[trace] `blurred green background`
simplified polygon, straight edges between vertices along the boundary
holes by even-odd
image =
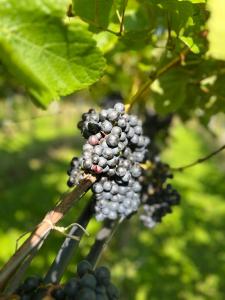
[[[224,160],[225,154],[221,152],[218,156],[204,163],[180,173],[176,173],[173,183],[182,195],[181,206],[175,208],[172,214],[165,217],[164,222],[152,230],[145,229],[136,216],[121,226],[104,255],[101,262],[110,267],[114,281],[121,290],[121,299],[128,300],[194,299],[224,299],[225,291],[225,240],[224,236],[225,228],[225,164]],[[0,191],[1,199],[0,222],[0,264],[4,264],[14,252],[17,238],[25,232],[32,229],[43,216],[58,200],[61,194],[66,191],[67,169],[72,156],[80,153],[82,142],[76,124],[83,112],[93,105],[89,103],[87,95],[80,94],[73,98],[65,99],[60,103],[54,103],[45,111],[37,110],[30,101],[20,96],[9,97],[6,101],[0,103]],[[174,168],[190,162],[209,153],[221,145],[225,139],[224,133],[225,119],[223,114],[214,117],[209,124],[210,131],[204,128],[194,119],[184,124],[175,118],[165,149],[162,154],[163,159]],[[44,275],[63,241],[63,235],[53,232],[33,262],[29,273]],[[100,225],[93,219],[88,227],[91,236],[84,238],[65,276],[69,277],[74,273],[76,262],[86,255]],[[75,221],[87,200],[88,194],[68,215],[61,224],[67,225]]]

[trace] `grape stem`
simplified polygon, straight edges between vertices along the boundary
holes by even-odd
[[[2,268],[0,271],[0,290],[4,289],[7,282],[19,266],[23,261],[33,250],[37,248],[40,243],[45,240],[50,233],[52,228],[51,223],[54,225],[58,223],[72,207],[83,196],[96,180],[96,178],[88,173],[72,191],[64,195],[59,203],[55,207],[45,215],[41,222],[37,225],[31,234],[4,266]],[[45,220],[50,220],[51,224],[47,221]]]
[[[184,59],[190,50],[189,48],[185,48],[180,52],[178,56],[173,59],[168,63],[164,66],[160,68],[150,75],[148,80],[142,85],[140,87],[134,96],[127,102],[130,104],[129,107],[128,112],[132,109],[134,105],[148,90],[153,82],[157,79],[164,74],[173,67],[180,63],[184,61]]]
[[[78,246],[82,236],[83,236],[84,232],[83,230],[76,225],[74,225],[71,229],[69,233],[70,237],[75,235],[80,238],[80,239],[76,241],[76,240],[72,239],[69,237],[65,238],[65,239],[60,248],[57,254],[44,279],[45,283],[59,283],[63,275],[63,274],[71,259],[74,254],[76,247]],[[82,225],[83,228],[86,228],[89,222],[93,215],[95,201],[94,203],[93,198],[91,198],[89,202],[84,209],[77,221],[78,224]]]
[[[4,295],[7,296],[8,296],[14,293],[15,291],[19,286],[27,269],[35,256],[42,245],[44,241],[43,239],[42,242],[32,251],[31,252],[22,262],[22,263],[18,266],[16,271],[7,283],[7,285],[5,289],[4,290]]]
[[[129,0],[125,0],[123,6],[122,12],[120,20],[120,26],[119,35],[121,36],[124,30],[124,22],[125,12],[128,1]]]
[[[95,269],[105,249],[111,240],[117,230],[119,226],[122,222],[124,220],[120,220],[116,222],[107,220],[96,236],[95,241],[90,250],[86,258],[87,262],[88,260],[92,265]]]
[[[202,158],[200,158],[195,161],[191,163],[180,167],[174,168],[169,168],[173,171],[176,171],[181,172],[189,168],[193,167],[210,159],[214,156],[216,155],[225,149],[225,144],[223,145],[218,149],[214,151],[206,156]]]

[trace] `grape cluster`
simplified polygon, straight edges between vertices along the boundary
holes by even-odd
[[[89,262],[84,260],[80,262],[77,266],[77,276],[69,279],[69,281],[62,285],[54,285],[48,286],[44,285],[40,278],[36,277],[31,277],[27,278],[21,286],[17,289],[17,293],[18,299],[15,294],[10,299],[33,300],[49,299],[62,300],[119,300],[119,291],[111,282],[110,276],[110,272],[105,266],[99,267],[94,270]]]
[[[180,196],[178,192],[169,184],[168,184],[163,188],[156,192],[148,198],[148,202],[143,206],[144,212],[140,217],[146,227],[151,228],[155,226],[156,224],[161,222],[163,217],[167,214],[172,212],[172,206],[177,205],[179,204],[180,200]]]
[[[93,191],[96,197],[96,217],[99,221],[107,218],[114,219],[121,217],[125,217],[137,210],[140,203],[140,195],[141,187],[139,183],[139,178],[142,172],[139,164],[145,161],[147,152],[147,147],[150,141],[149,138],[143,135],[142,122],[134,115],[126,114],[123,103],[116,103],[113,108],[102,109],[99,113],[92,109],[82,115],[82,119],[78,124],[78,128],[80,129],[83,136],[87,140],[83,147],[83,154],[80,159],[72,160],[69,175],[68,185],[72,186],[76,184],[76,178],[80,179],[80,170],[97,175],[101,175],[98,182],[93,185]]]
[[[44,296],[42,293],[43,290],[46,294],[46,289],[43,289],[43,281],[41,277],[37,276],[31,276],[27,278],[26,278],[22,284],[20,285],[16,291],[16,295],[18,295],[21,298],[18,299],[24,300],[38,300],[43,298],[39,295],[41,294]],[[15,295],[14,295],[8,299],[17,299],[19,298],[14,297]]]
[[[172,206],[179,204],[180,200],[180,196],[178,192],[173,188],[171,184],[166,183],[167,179],[174,177],[170,171],[170,170],[168,165],[158,161],[153,162],[153,167],[150,174],[145,181],[149,183],[144,183],[143,193],[142,194],[143,212],[140,216],[140,218],[146,227],[151,228],[155,226],[156,224],[161,222],[163,217],[167,214],[172,212]]]

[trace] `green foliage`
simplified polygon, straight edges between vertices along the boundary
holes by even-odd
[[[58,16],[58,11],[51,10],[48,12],[43,2],[26,0],[20,2],[12,0],[10,1],[2,1],[0,9],[1,12],[0,25],[2,29],[0,35],[0,55],[4,64],[8,67],[13,75],[20,79],[38,103],[42,106],[46,106],[53,100],[88,86],[94,82],[102,75],[102,71],[104,67],[104,60],[96,47],[95,43],[90,34],[84,27],[78,24],[69,25],[62,22],[62,18]],[[65,1],[61,1],[62,6]]]
[[[1,0],[1,25],[2,29],[0,36],[0,59],[15,78],[21,82],[26,89],[34,98],[37,104],[46,107],[51,101],[88,87],[97,82],[96,88],[91,88],[91,93],[94,98],[100,96],[98,91],[105,91],[101,94],[120,90],[124,98],[128,99],[135,83],[134,78],[138,79],[140,88],[146,82],[149,73],[161,68],[180,55],[185,48],[189,48],[189,53],[183,57],[181,65],[175,64],[170,71],[153,84],[150,100],[159,113],[167,113],[179,109],[179,115],[186,118],[188,114],[187,108],[192,113],[197,109],[201,110],[204,117],[200,119],[205,123],[212,114],[222,109],[221,100],[223,96],[223,89],[218,90],[221,75],[222,63],[218,66],[217,60],[208,59],[207,53],[213,54],[215,47],[223,49],[221,41],[223,27],[220,23],[221,18],[216,14],[223,11],[216,1],[210,0],[208,7],[205,0],[180,1],[176,0],[169,1],[157,0],[150,1],[144,0],[132,1],[120,0],[116,1],[94,0],[90,1],[73,0],[74,19],[66,17],[67,1],[63,0],[54,0],[28,1]],[[208,53],[207,31],[209,10],[213,11],[209,22],[210,36],[210,48]],[[215,77],[214,83],[207,86],[207,93],[204,84],[211,79],[212,73]],[[105,54],[106,62],[95,43],[94,39]],[[217,36],[218,45],[213,47],[217,30],[221,30]],[[155,90],[157,83],[161,90]],[[195,97],[191,91],[195,91]]]
[[[166,114],[170,112],[176,112],[183,104],[186,99],[186,94],[188,75],[184,72],[182,68],[176,68],[178,69],[171,70],[161,78],[155,85],[155,93],[154,95],[155,107],[158,112],[162,114]],[[179,81],[176,80],[179,76]]]
[[[106,29],[109,23],[109,18],[111,7],[112,9],[113,0],[73,0],[73,4],[75,15],[79,16],[82,19],[86,22],[95,27],[98,29]]]

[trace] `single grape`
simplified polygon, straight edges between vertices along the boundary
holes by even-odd
[[[93,190],[95,193],[99,193],[103,192],[103,187],[101,183],[95,183],[93,186]]]
[[[121,128],[117,126],[114,126],[111,131],[111,134],[118,136],[120,136],[122,132]]]
[[[111,182],[110,181],[106,181],[103,185],[104,190],[106,191],[110,191],[112,186]]]
[[[92,289],[86,288],[84,288],[80,290],[79,293],[79,300],[96,300],[96,296],[94,291]]]
[[[91,274],[86,273],[86,274],[83,275],[80,281],[80,285],[83,287],[87,287],[91,289],[95,289],[97,282],[95,276]]]
[[[117,218],[117,213],[114,211],[110,211],[108,214],[108,218],[112,220],[118,219]]]
[[[108,113],[107,117],[109,121],[115,121],[118,117],[119,115],[117,111],[113,109],[110,109],[109,113]]]
[[[139,140],[139,136],[135,134],[134,135],[131,139],[131,143],[134,144],[138,144]]]
[[[110,134],[106,139],[106,141],[109,147],[116,147],[118,145],[119,139],[116,135]]]
[[[104,157],[100,157],[99,160],[98,165],[103,168],[106,167],[107,163],[107,161]]]
[[[138,178],[142,173],[141,167],[137,164],[135,164],[131,169],[131,173],[133,177]]]
[[[123,104],[121,103],[117,103],[114,105],[114,109],[119,112],[121,113],[124,112],[125,108]]]
[[[134,115],[130,115],[129,121],[130,125],[134,127],[135,126],[138,124],[138,118]]]
[[[123,129],[126,128],[127,124],[127,122],[124,118],[120,118],[118,121],[118,126]]]
[[[108,148],[104,148],[103,150],[103,154],[104,158],[108,159],[112,159],[114,154],[113,153],[112,149],[107,147]]]
[[[32,276],[28,277],[24,282],[23,289],[25,293],[30,292],[36,289],[39,285],[41,281],[40,277]]]
[[[96,268],[95,273],[95,274],[98,284],[102,284],[105,285],[109,284],[110,280],[110,271],[105,267],[104,266]]]
[[[88,143],[93,146],[99,144],[99,139],[95,136],[97,135],[91,135],[88,139]]]
[[[128,132],[127,135],[127,137],[131,139],[134,135],[135,133],[134,134],[134,129],[131,127]]]
[[[92,270],[92,266],[88,261],[84,260],[80,262],[79,262],[77,266],[77,273],[79,277],[81,277],[88,273]]]
[[[93,163],[91,158],[86,158],[83,162],[83,167],[86,169],[91,169]]]
[[[107,118],[108,112],[107,114],[107,110],[103,110],[105,109],[101,110],[100,115],[101,116],[99,116],[101,121],[103,121]]]
[[[126,172],[126,168],[122,167],[118,167],[116,170],[116,172],[117,176],[122,177],[126,174],[127,170]]]
[[[110,133],[113,127],[113,125],[107,120],[105,120],[101,125],[102,132],[103,131],[106,133]]]
[[[96,155],[96,154],[92,156],[92,161],[94,164],[98,164],[99,160],[100,159],[98,155]]]
[[[102,154],[103,149],[101,145],[96,145],[93,149],[93,153],[99,156]]]
[[[119,299],[119,295],[120,297],[118,289],[111,283],[107,286],[107,293],[109,297],[110,300],[115,300]]]
[[[55,297],[54,298],[54,299],[59,300],[64,300],[66,295],[64,289],[62,288],[58,288],[54,289],[51,293],[51,296]]]

